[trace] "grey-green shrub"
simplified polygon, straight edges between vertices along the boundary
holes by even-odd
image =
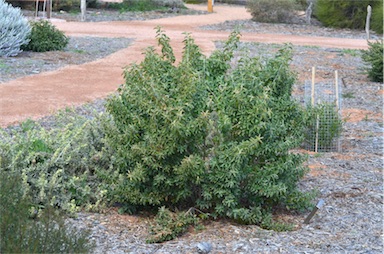
[[[16,172],[0,171],[0,253],[89,253],[94,245],[89,240],[89,235],[87,231],[82,231],[78,230],[72,225],[66,224],[63,215],[59,214],[58,211],[47,205],[44,211],[35,217],[32,201],[23,187],[26,183],[20,173]]]
[[[363,61],[367,64],[366,71],[370,79],[375,82],[383,82],[383,57],[384,51],[383,40],[378,40],[374,42],[368,42],[369,46],[369,50],[363,50],[362,57]]]
[[[298,7],[295,0],[248,0],[246,8],[251,13],[253,21],[269,23],[291,23],[294,16],[294,12]]]
[[[157,39],[162,48],[160,54],[153,48],[148,48],[141,63],[131,65],[124,73],[126,82],[118,88],[118,94],[108,100],[107,111],[113,116],[110,128],[107,132],[107,140],[115,156],[114,167],[118,170],[119,179],[114,186],[114,200],[132,209],[152,209],[160,207],[177,208],[195,207],[216,217],[227,217],[246,223],[255,223],[266,227],[275,228],[269,213],[273,207],[281,205],[289,209],[304,208],[307,204],[307,196],[299,191],[296,185],[307,169],[302,165],[303,157],[289,151],[301,144],[304,127],[304,117],[301,107],[291,99],[291,92],[295,77],[288,67],[292,52],[289,47],[280,50],[275,57],[263,60],[244,57],[232,71],[230,62],[239,43],[239,33],[233,32],[223,48],[215,51],[209,57],[205,57],[190,35],[186,34],[184,50],[180,64],[175,65],[175,57],[167,36],[158,28]]]
[[[113,176],[105,177],[103,170],[109,167],[110,154],[107,154],[107,148],[103,141],[104,135],[102,129],[102,117],[94,119],[74,115],[64,112],[62,116],[58,115],[55,118],[58,124],[50,129],[43,128],[39,123],[30,120],[22,123],[20,127],[15,127],[0,131],[0,172],[10,172],[21,175],[25,181],[24,190],[31,198],[31,202],[36,208],[41,204],[51,204],[55,207],[70,213],[76,212],[78,207],[81,206],[91,210],[99,208],[106,204],[108,187],[101,183],[103,178],[107,179]]]
[[[0,56],[15,56],[22,51],[21,46],[28,43],[29,41],[28,37],[31,31],[28,21],[22,14],[19,8],[15,8],[11,5],[7,3],[3,0],[0,0]]]
[[[31,23],[32,29],[29,38],[30,42],[22,47],[24,50],[38,52],[42,52],[60,50],[64,49],[67,45],[70,39],[61,31],[56,28],[50,21],[44,20],[36,21]]]

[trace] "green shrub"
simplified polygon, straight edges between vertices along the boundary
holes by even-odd
[[[196,225],[199,221],[198,217],[189,211],[185,212],[180,212],[176,213],[172,212],[164,207],[160,207],[158,212],[150,226],[150,235],[146,242],[151,243],[157,243],[171,240],[182,234],[186,232],[189,227]]]
[[[87,231],[79,231],[76,228],[65,223],[64,218],[51,207],[47,206],[45,210],[36,217],[35,213],[31,200],[25,192],[23,187],[26,183],[26,180],[22,178],[20,174],[1,171],[0,174],[0,231],[0,253],[87,253],[91,250],[93,246],[89,241],[89,235]]]
[[[175,7],[180,8],[185,8],[184,3],[180,0],[125,0],[121,3],[109,3],[107,8],[118,9],[121,11],[147,11],[160,10],[162,9]]]
[[[381,12],[381,18],[378,12],[382,9],[383,1],[369,0],[352,1],[348,0],[341,0],[337,1],[331,0],[317,0],[314,10],[314,14],[317,18],[323,25],[333,27],[343,28],[360,29],[364,29],[366,20],[367,12],[367,6],[371,5],[375,13],[372,17],[372,21],[373,27],[381,26],[382,31],[383,17]]]
[[[239,33],[233,32],[222,50],[215,50],[208,58],[204,56],[189,34],[186,34],[183,56],[179,65],[174,64],[175,58],[167,36],[158,28],[157,38],[161,48],[160,55],[152,47],[147,49],[144,60],[140,63],[131,65],[124,73],[126,82],[118,88],[118,93],[108,100],[107,111],[112,115],[112,123],[106,132],[108,144],[113,149],[114,159],[114,167],[119,171],[119,181],[115,183],[114,201],[141,209],[152,209],[164,206],[172,209],[179,208],[195,207],[214,216],[227,217],[246,223],[257,223],[267,227],[263,222],[273,207],[281,205],[289,209],[307,206],[307,195],[297,191],[296,184],[307,169],[302,165],[303,157],[289,151],[301,144],[304,125],[304,114],[298,104],[291,99],[291,92],[295,77],[289,69],[291,50],[288,46],[282,50],[273,58],[263,60],[245,57],[232,70],[230,63],[239,41]]]
[[[370,79],[375,82],[383,82],[383,40],[379,41],[373,42],[368,42],[369,46],[369,50],[364,50],[362,54],[362,58],[363,60],[369,67],[366,68],[366,70]]]
[[[4,56],[6,57],[11,56],[15,56],[21,52],[21,47],[29,42],[28,37],[31,31],[28,21],[22,14],[19,8],[15,8],[11,5],[7,3],[3,0],[0,0],[0,57]]]
[[[372,8],[371,26],[370,29],[371,29],[377,33],[382,35],[383,33],[383,2],[382,0],[378,2],[380,3],[375,5]]]
[[[249,0],[247,3],[247,10],[251,13],[253,21],[271,23],[285,23],[283,22],[290,23],[294,16],[295,11],[298,7],[295,0]]]
[[[317,152],[328,152],[333,151],[337,147],[336,143],[341,134],[342,130],[342,121],[337,110],[336,109],[334,104],[321,104],[314,107],[307,107],[308,117],[308,124],[305,141],[305,146],[308,150],[312,151],[316,151],[316,137],[317,139]]]
[[[52,6],[54,11],[61,11],[59,10],[65,11],[78,10],[80,7],[80,0],[56,0],[54,1],[53,2],[53,6]]]
[[[69,40],[64,34],[64,33],[60,31],[53,25],[49,21],[43,20],[31,23],[32,29],[31,33],[29,37],[30,40],[28,44],[22,47],[25,50],[37,52],[42,52],[60,50],[64,49],[67,45]]]

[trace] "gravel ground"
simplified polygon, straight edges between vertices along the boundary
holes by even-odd
[[[202,29],[207,30],[232,31],[235,27],[239,28],[243,32],[260,33],[283,34],[295,35],[312,36],[319,36],[330,37],[343,38],[362,39],[366,39],[366,34],[364,30],[340,29],[336,29],[332,28],[324,27],[317,21],[313,19],[311,25],[306,24],[304,18],[299,16],[296,22],[292,24],[276,24],[255,22],[250,20],[245,20],[229,21],[215,25],[210,25],[201,27]],[[372,31],[370,33],[371,39],[380,39],[381,37]]]
[[[342,88],[342,107],[345,120],[341,141],[342,151],[329,153],[309,153],[308,164],[311,170],[300,183],[301,189],[309,191],[315,190],[318,194],[314,203],[321,199],[325,201],[324,207],[317,212],[309,225],[302,224],[307,214],[295,215],[279,215],[280,219],[296,224],[295,230],[290,232],[275,232],[262,229],[256,226],[239,225],[226,221],[217,221],[207,224],[203,231],[192,231],[178,239],[161,244],[145,244],[149,218],[116,214],[116,210],[112,209],[104,214],[92,213],[80,213],[78,218],[73,220],[78,227],[91,229],[92,237],[97,246],[95,253],[198,253],[199,247],[205,242],[212,247],[211,253],[383,253],[383,120],[383,84],[372,82],[362,72],[363,64],[359,51],[311,47],[294,46],[294,56],[291,67],[299,74],[294,96],[300,98],[303,94],[305,80],[310,80],[312,66],[316,66],[318,80],[324,82],[332,82],[334,70],[338,70],[343,81]],[[250,53],[256,56],[267,55],[281,47],[273,44],[249,43],[242,43],[240,49],[248,47]],[[312,26],[307,29],[303,25],[302,30],[297,29],[295,34],[330,35],[329,31],[320,28],[316,33]],[[278,25],[270,25],[262,24],[264,30],[270,32],[279,31]],[[103,110],[103,101],[99,100],[90,106],[99,111]],[[227,22],[210,28],[223,30],[230,29]],[[47,126],[51,125],[52,117],[41,119]],[[247,28],[249,32],[261,32],[255,23],[253,30]],[[342,37],[348,37],[343,30],[335,33]],[[32,59],[28,58],[15,58],[18,63]],[[77,110],[83,114],[90,114],[81,107]],[[111,40],[107,46],[113,45],[116,40]],[[4,59],[0,59],[0,66],[4,65]],[[35,55],[31,58],[39,58]]]
[[[77,65],[95,60],[104,57],[121,49],[128,47],[133,40],[128,38],[111,38],[89,37],[70,37],[69,43],[63,51],[39,52],[23,52],[15,57],[0,57],[0,84],[11,80],[17,78],[58,69],[67,65]]]

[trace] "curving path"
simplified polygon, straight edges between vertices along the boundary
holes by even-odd
[[[209,31],[198,30],[198,26],[220,23],[229,20],[246,19],[251,17],[244,7],[238,6],[216,5],[213,13],[208,15],[189,15],[155,20],[139,21],[103,22],[96,23],[78,22],[68,22],[52,21],[56,26],[70,36],[124,37],[136,39],[130,46],[104,58],[85,64],[67,66],[58,70],[20,78],[0,85],[0,126],[4,127],[24,120],[28,118],[36,119],[70,105],[79,105],[107,95],[114,91],[123,82],[122,73],[123,67],[143,59],[143,48],[156,45],[155,34],[155,27],[161,25],[171,39],[174,50],[177,58],[181,55],[182,49],[183,32],[191,32],[196,42],[207,55],[215,49],[214,41],[227,39],[229,32]],[[289,42],[299,45],[308,45],[337,48],[364,49],[368,48],[366,40],[286,35],[274,34],[242,33],[242,41],[248,41],[274,43],[285,43]],[[197,5],[187,5],[191,8],[205,10],[207,6]]]

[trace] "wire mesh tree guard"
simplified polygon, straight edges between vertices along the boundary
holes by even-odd
[[[341,152],[341,133],[342,129],[341,110],[341,88],[337,70],[335,73],[335,78],[333,82],[321,82],[315,83],[315,66],[312,69],[312,80],[305,82],[304,102],[307,107],[310,118],[308,127],[305,134],[304,148],[307,150],[317,152]]]

